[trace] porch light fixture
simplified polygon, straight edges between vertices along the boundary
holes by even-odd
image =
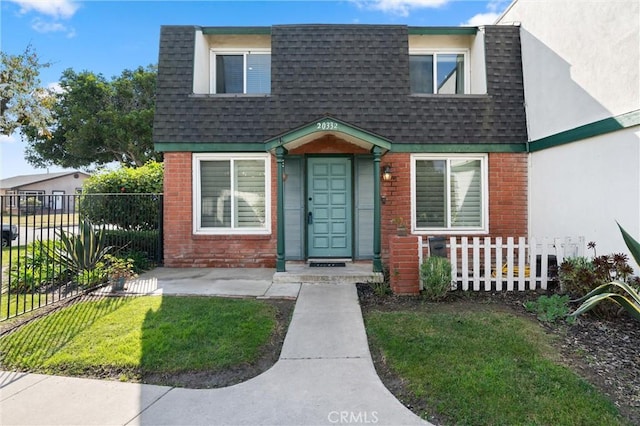
[[[389,165],[385,165],[383,169],[382,176],[382,180],[385,181],[391,181],[392,179],[391,166]]]

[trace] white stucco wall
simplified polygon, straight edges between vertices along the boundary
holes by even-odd
[[[616,252],[628,252],[616,224],[616,220],[636,239],[640,238],[640,136],[640,127],[631,128],[532,153],[530,157],[530,235],[540,237],[584,236],[587,241],[596,241],[598,255]]]
[[[498,22],[504,24],[519,22],[521,26],[522,55],[527,115],[529,124],[529,139],[534,140],[595,121],[640,109],[640,0],[516,0]]]
[[[193,94],[206,94],[210,93],[210,64],[209,47],[207,39],[200,30],[195,31],[194,44],[194,65],[193,88]]]

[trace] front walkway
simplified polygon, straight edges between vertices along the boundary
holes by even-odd
[[[279,360],[270,370],[244,383],[221,389],[191,389],[17,373],[0,373],[0,424],[160,424],[307,425],[357,423],[402,425],[427,424],[404,407],[383,385],[376,373],[370,355],[355,285],[349,284],[285,284],[299,289],[297,302]],[[204,275],[185,280],[182,288],[175,284],[174,290],[181,295],[194,284],[190,280],[202,280]],[[255,295],[258,291],[245,282],[247,290]],[[240,275],[230,276],[229,280],[240,279]],[[168,285],[163,285],[163,292],[167,293]]]

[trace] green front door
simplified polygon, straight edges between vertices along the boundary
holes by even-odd
[[[308,159],[307,206],[308,258],[324,258],[328,257],[347,258],[352,257],[352,248],[351,159],[340,157],[313,157]]]

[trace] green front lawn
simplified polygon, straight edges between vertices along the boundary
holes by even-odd
[[[34,294],[10,294],[3,292],[0,296],[0,321],[6,320],[7,318],[16,316],[18,314],[31,311],[39,307],[48,304],[46,298],[53,298],[49,295],[36,293]]]
[[[81,302],[37,320],[0,339],[0,363],[2,368],[54,374],[79,375],[102,375],[106,372],[116,372],[121,380],[144,379],[145,374],[171,374],[183,372],[216,371],[255,361],[260,355],[260,350],[269,340],[276,325],[276,310],[269,304],[253,300],[225,299],[209,297],[110,297],[98,300]]]
[[[551,345],[551,339],[538,324],[513,315],[501,312],[437,312],[437,307],[430,307],[428,311],[371,312],[365,315],[367,331],[374,353],[380,353],[390,369],[402,378],[412,399],[423,401],[427,411],[420,414],[425,418],[434,415],[448,424],[465,425],[608,425],[624,424],[613,405],[589,384],[555,359],[556,354]]]

